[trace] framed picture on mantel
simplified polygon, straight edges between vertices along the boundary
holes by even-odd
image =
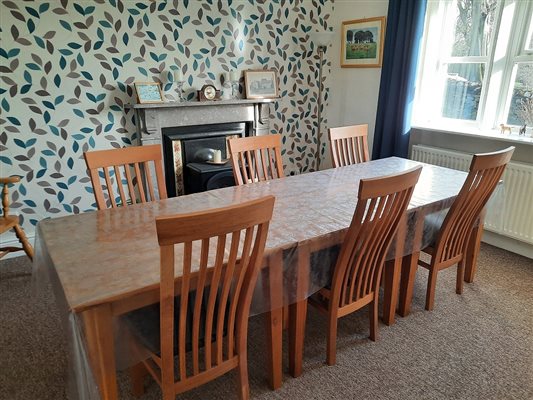
[[[244,71],[246,99],[262,99],[275,98],[279,97],[278,82],[277,74],[275,70],[248,70]]]
[[[382,67],[385,23],[386,21],[385,17],[375,17],[373,18],[345,21],[342,22],[341,52],[341,68],[361,68]]]
[[[136,82],[134,83],[137,95],[137,100],[139,104],[162,103],[164,102],[163,96],[160,84],[155,82]]]

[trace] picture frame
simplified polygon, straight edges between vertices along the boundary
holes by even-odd
[[[137,96],[137,102],[140,104],[144,104],[163,103],[164,99],[160,84],[156,82],[136,82],[134,83]]]
[[[378,68],[382,66],[383,53],[386,19],[385,16],[346,21],[342,21],[341,38],[341,68]]]
[[[271,69],[260,69],[258,70],[244,70],[245,89],[246,97],[248,99],[258,99],[279,98],[279,92],[277,72]]]

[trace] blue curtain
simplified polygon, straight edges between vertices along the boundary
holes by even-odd
[[[373,145],[373,159],[382,158],[392,156],[407,157],[409,140],[411,114],[415,93],[416,74],[420,44],[423,31],[427,0],[389,0],[388,12],[384,48],[384,58],[383,62]]]

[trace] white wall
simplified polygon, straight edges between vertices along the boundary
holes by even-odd
[[[381,72],[381,68],[340,68],[340,59],[341,27],[343,21],[383,16],[387,16],[388,0],[336,0],[330,24],[334,28],[335,38],[327,51],[327,58],[332,61],[331,74],[328,80],[330,84],[330,95],[327,113],[328,119],[327,126],[322,128],[324,139],[327,143],[327,128],[345,125],[367,123],[369,124],[369,139],[370,153],[372,148]],[[323,169],[331,166],[329,147],[327,152],[328,158],[323,164]]]

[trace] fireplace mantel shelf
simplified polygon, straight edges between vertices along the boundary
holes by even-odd
[[[270,106],[279,100],[279,98],[267,99],[240,99],[208,101],[171,102],[147,104],[126,104],[124,107],[126,111],[133,111],[135,115],[135,123],[138,136],[142,144],[151,144],[162,143],[163,131],[167,129],[176,127],[206,125],[221,123],[243,122],[251,124],[247,135],[261,135],[269,133],[269,124]]]
[[[274,98],[272,99],[243,99],[229,100],[207,101],[196,101],[174,102],[157,103],[141,104],[127,104],[123,107],[127,110],[130,109],[149,109],[172,108],[182,108],[191,107],[212,106],[237,105],[245,105],[267,103],[272,103],[278,100],[278,98]]]

